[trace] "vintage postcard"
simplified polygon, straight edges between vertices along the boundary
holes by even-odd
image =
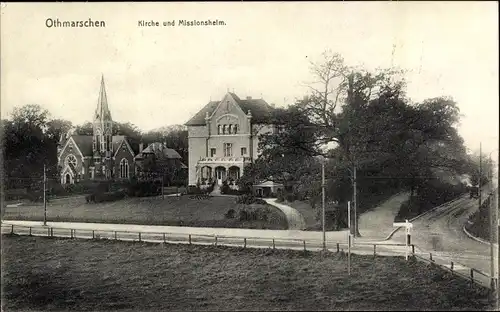
[[[2,248],[1,311],[139,311],[328,310],[495,310],[499,307],[498,188],[499,139],[498,2],[471,2],[242,2],[0,3],[1,216]]]

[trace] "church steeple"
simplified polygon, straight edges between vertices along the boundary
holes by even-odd
[[[107,97],[106,92],[103,74],[102,74],[99,94],[97,107],[95,113],[94,119],[103,118],[109,118],[111,121],[111,114],[108,107]]]
[[[106,92],[105,87],[104,78],[102,74],[101,79],[100,89],[98,97],[98,101],[94,116],[93,127],[93,147],[94,155],[99,156],[109,156],[107,152],[112,151],[112,131],[113,123],[108,105]]]

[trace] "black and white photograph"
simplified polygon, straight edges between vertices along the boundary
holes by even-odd
[[[498,1],[401,1],[180,2],[1,2],[0,7],[0,104],[1,311],[498,311],[500,307],[500,218],[498,201],[499,109]]]

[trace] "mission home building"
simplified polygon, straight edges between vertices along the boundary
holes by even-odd
[[[235,189],[236,181],[243,175],[244,167],[258,157],[258,138],[261,134],[274,131],[275,127],[270,122],[270,116],[274,108],[262,99],[253,99],[249,97],[243,100],[233,93],[228,92],[220,101],[211,101],[197,113],[185,124],[188,128],[189,172],[189,185],[207,185],[213,182],[220,186],[225,180]]]

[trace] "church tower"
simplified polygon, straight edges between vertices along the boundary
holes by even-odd
[[[102,157],[107,158],[111,157],[112,153],[112,137],[113,123],[110,111],[108,107],[107,98],[103,76],[102,75],[97,107],[95,111],[93,123],[93,150],[94,158],[98,158]]]

